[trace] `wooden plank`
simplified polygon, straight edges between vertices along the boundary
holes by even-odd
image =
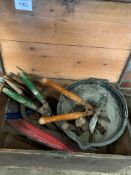
[[[89,19],[97,21],[105,21],[125,23],[129,23],[131,21],[130,17],[131,11],[131,7],[130,9],[131,4],[129,3],[125,3],[102,1],[85,0],[81,0],[77,3],[75,5],[74,12],[72,13],[68,13],[65,7],[67,7],[62,4],[63,0],[51,0],[49,1],[45,0],[41,0],[33,1],[33,10],[32,12],[24,11],[20,11],[15,9],[14,4],[12,0],[1,0],[1,13],[3,12],[7,13],[20,14],[43,17],[46,18],[64,18],[71,19],[69,18],[80,20],[85,20]]]
[[[0,22],[0,37],[1,39],[22,41],[37,42],[57,44],[75,45],[88,46],[98,47],[113,48],[118,48],[129,49],[131,44],[131,8],[131,4],[127,5],[119,3],[91,1],[86,1],[82,0],[78,5],[76,5],[74,14],[69,15],[65,14],[65,11],[61,3],[55,0],[49,1],[43,1],[39,0],[38,3],[34,2],[34,8],[33,12],[23,13],[15,10],[12,1],[4,1],[0,15],[1,15]],[[52,16],[52,10],[54,11]]]
[[[0,37],[1,39],[22,41],[37,42],[57,44],[75,45],[100,47],[111,48],[119,48],[128,49],[130,48],[131,40],[131,25],[123,24],[102,22],[90,21],[86,21],[60,20],[62,19],[52,20],[48,19],[29,16],[26,16],[18,14],[14,16],[15,15],[8,15],[4,13],[4,14],[1,15],[0,24]]]
[[[0,153],[1,160],[0,162],[1,174],[4,175],[19,175],[27,174],[30,175],[37,175],[35,174],[42,175],[54,175],[58,174],[71,175],[103,175],[107,174],[114,175],[118,175],[123,174],[130,175],[131,173],[131,158],[130,156],[110,155],[106,155],[87,153],[66,153],[55,151],[37,151],[33,150],[28,151],[24,150],[1,150]]]
[[[33,1],[33,12],[28,12],[15,10],[14,6],[12,1],[6,0],[1,2],[0,21],[0,39],[2,44],[5,67],[7,72],[12,71],[16,71],[15,65],[25,68],[27,71],[31,72],[35,69],[37,74],[55,78],[64,78],[75,79],[91,77],[96,77],[108,79],[111,81],[117,81],[125,63],[128,55],[131,44],[131,4],[97,1],[92,1],[82,0],[75,5],[74,13],[68,13],[63,5],[57,0],[52,0],[48,1],[44,0]]]
[[[38,74],[36,75],[47,77],[73,79],[77,79],[93,77],[108,79],[113,82],[117,81],[121,72],[119,71],[123,68],[123,64],[125,64],[125,60],[128,56],[129,52],[128,50],[116,49],[107,49],[99,48],[83,47],[69,46],[48,44],[23,42],[7,41],[2,41],[2,55],[4,59],[4,64],[6,72],[11,72],[9,71],[17,72],[16,66],[22,67],[22,68],[31,73]]]

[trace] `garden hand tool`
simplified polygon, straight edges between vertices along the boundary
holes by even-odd
[[[70,120],[77,119],[75,120],[79,122],[76,122],[78,124],[79,123],[79,127],[84,128],[82,127],[86,128],[83,126],[87,124],[86,118],[85,120],[84,118],[82,117],[88,116],[93,114],[93,107],[87,102],[86,102],[77,95],[72,92],[65,89],[59,85],[52,81],[46,78],[45,77],[42,81],[44,84],[45,85],[49,86],[53,88],[59,92],[72,100],[82,106],[84,106],[85,110],[85,113],[78,113],[66,114],[66,116],[63,115],[59,116],[54,116],[54,118],[49,118],[48,122],[52,122],[56,120],[58,121],[62,121],[64,117],[65,120]],[[43,123],[43,119],[41,118],[39,121],[40,125],[41,124]],[[80,121],[84,121],[85,124],[82,124],[84,123]],[[82,118],[84,119],[82,120],[81,120]]]
[[[14,90],[12,90],[6,87],[3,88],[2,91],[3,92],[8,96],[11,98],[12,98],[16,101],[20,103],[25,105],[25,106],[34,110],[40,113],[42,113],[34,103],[30,100],[23,96],[24,95],[22,89],[18,88],[20,87],[17,87],[16,83],[15,85],[14,82],[9,79],[7,75],[6,77],[4,74],[4,78],[5,82]]]
[[[92,117],[89,123],[89,129],[92,135],[93,131],[94,132],[98,119],[99,116],[104,105],[106,104],[107,100],[107,96],[105,95],[101,97],[96,108]]]
[[[20,77],[23,84],[27,86],[30,91],[29,93],[28,90],[24,88],[24,89],[20,90],[22,89],[18,87],[17,86],[7,79],[7,77],[5,77],[5,79],[6,83],[10,85],[10,87],[16,91],[14,91],[12,90],[5,87],[4,87],[2,91],[7,95],[12,98],[16,101],[22,104],[27,107],[32,109],[36,111],[42,115],[50,116],[52,113],[51,109],[46,101],[42,95],[37,89],[33,83],[28,76],[28,75],[24,70],[23,72],[20,68],[21,72],[19,73],[19,77]],[[33,101],[24,96],[24,94],[21,95],[22,92],[23,94],[22,90],[24,90],[24,92],[28,92],[29,95],[31,96],[32,94],[30,95],[30,92],[32,92],[33,94],[38,100],[40,102],[43,104],[42,107],[38,107]],[[55,127],[54,125],[50,124],[47,126],[52,129]],[[18,77],[17,78],[18,80]]]
[[[88,115],[92,115],[93,113],[93,107],[87,102],[86,102],[82,99],[80,99],[82,98],[72,92],[65,89],[59,85],[52,81],[46,78],[45,77],[42,81],[44,84],[53,88],[59,92],[72,100],[81,105],[85,107],[86,114]]]
[[[43,116],[39,119],[39,123],[43,125],[46,124],[53,122],[61,121],[78,119],[78,118],[87,116],[87,113],[85,112],[76,112],[72,113],[64,114],[53,116],[47,117]]]
[[[3,87],[2,90],[2,92],[8,96],[16,101],[21,104],[23,104],[27,107],[36,111],[43,115],[43,110],[40,109],[42,108],[37,107],[32,101],[25,97],[21,95],[20,95],[16,92],[6,87]]]
[[[26,72],[19,68],[17,69],[20,69],[20,73],[18,74],[20,78],[28,88],[34,95],[42,104],[42,106],[39,110],[43,111],[42,115],[43,113],[43,115],[46,114],[48,116],[50,116],[52,113],[51,109],[46,101],[43,96],[35,86],[33,82],[31,80]]]
[[[23,94],[22,88],[21,90],[20,88],[16,86],[16,84],[9,79],[5,74],[4,77],[4,81],[16,92],[20,95],[24,95]]]
[[[19,112],[18,111],[19,108],[16,102],[16,106],[18,107],[13,108],[13,111],[15,112],[11,112],[12,109],[10,104],[12,101],[10,100],[9,102],[7,97],[0,91],[0,97],[1,95],[0,102],[1,106],[3,106],[1,110],[0,109],[0,113],[11,125],[24,135],[41,144],[46,145],[50,147],[55,149],[60,150],[71,152],[77,151],[78,149],[72,146],[72,141],[71,143],[69,139],[67,140],[61,139],[64,137],[62,137],[63,135],[55,131],[51,131],[48,129],[43,128],[45,127],[39,128],[37,128],[37,126],[32,124],[31,122],[26,121],[22,118],[22,114]],[[27,103],[27,106],[28,107],[32,107],[35,111],[36,107],[31,103],[30,105],[30,102],[31,101],[26,101],[27,99],[14,91],[9,89],[5,87],[0,89],[7,93],[8,96],[13,97],[15,101],[19,101],[21,103]],[[26,114],[31,114],[31,116],[34,112],[33,110],[27,109]],[[3,97],[6,97],[6,99],[3,99]],[[29,102],[29,105],[28,103],[26,102]],[[15,108],[16,112],[14,110]],[[9,108],[9,112],[8,110]]]

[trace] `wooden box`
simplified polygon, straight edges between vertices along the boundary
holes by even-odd
[[[104,1],[82,0],[75,0],[74,6],[69,10],[65,0],[33,0],[33,11],[24,11],[16,10],[14,4],[14,0],[0,0],[0,35],[1,53],[6,74],[10,71],[17,72],[16,66],[20,67],[28,72],[38,76],[68,80],[74,80],[92,77],[106,79],[112,82],[117,82],[126,62],[130,52],[131,42],[131,4],[129,3]],[[102,155],[79,153],[74,154],[40,151],[0,150],[0,174],[20,175],[25,173],[42,175],[43,174],[73,174],[81,174],[79,175],[88,174],[131,174],[131,157],[122,156]]]

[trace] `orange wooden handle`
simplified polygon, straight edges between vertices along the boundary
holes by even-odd
[[[81,99],[82,98],[77,95],[65,89],[59,85],[52,81],[46,78],[42,80],[44,81],[43,82],[44,84],[53,88],[62,94],[74,101],[77,102],[77,103],[82,105],[85,106],[86,110],[88,111],[89,109],[89,113],[93,114],[92,113],[91,110],[92,112],[92,106],[86,102]]]
[[[44,116],[39,119],[39,124],[43,124],[42,125],[53,122],[61,121],[68,120],[72,120],[77,119],[81,117],[85,117],[86,115],[86,113],[84,112],[75,112],[73,113],[63,114],[55,116],[45,117]]]
[[[51,80],[50,80],[46,78],[43,80],[44,84],[45,84],[53,88],[62,94],[68,97],[78,103],[81,103],[82,99],[77,95],[71,92],[66,90],[62,87]]]

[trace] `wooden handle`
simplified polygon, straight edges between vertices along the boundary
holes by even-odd
[[[86,110],[86,112],[90,114],[91,116],[92,112],[92,106],[83,100],[77,95],[65,89],[59,85],[52,81],[46,78],[45,79],[44,78],[42,82],[44,83],[44,84],[53,88],[62,94],[74,101],[77,102],[77,103],[82,105],[85,106]]]
[[[82,99],[77,95],[64,89],[64,88],[52,81],[46,78],[43,80],[44,84],[45,84],[53,88],[62,94],[68,97],[78,103],[81,103]]]
[[[12,84],[11,80],[9,80],[7,76],[4,76],[4,79],[7,84],[18,93],[18,94],[23,95],[23,91],[13,83]]]
[[[86,115],[86,113],[84,112],[75,112],[73,113],[63,114],[55,116],[48,117],[44,117],[44,116],[39,119],[39,124],[43,125],[48,123],[60,121],[71,120],[77,119],[81,117],[85,117]]]

